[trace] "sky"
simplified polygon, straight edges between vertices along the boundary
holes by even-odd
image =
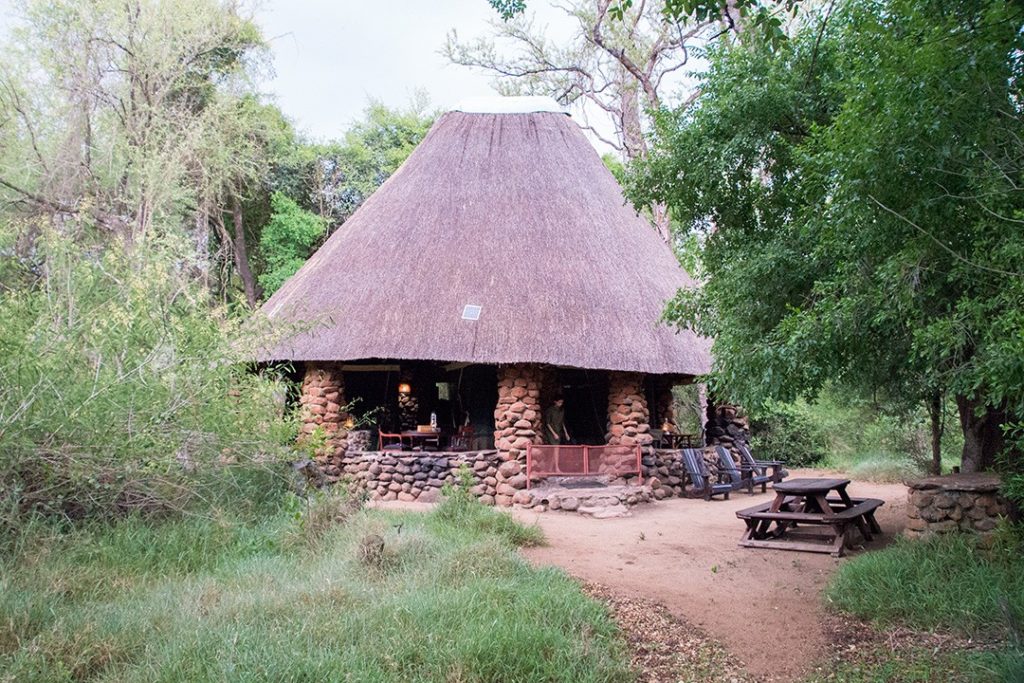
[[[432,107],[447,110],[466,98],[495,94],[485,74],[451,64],[439,53],[450,30],[455,29],[462,40],[487,34],[487,22],[498,16],[485,0],[270,0],[259,5],[255,16],[272,46],[275,76],[265,84],[265,89],[300,129],[317,139],[336,138],[354,121],[358,119],[372,97],[393,108],[407,105],[419,88],[429,96]],[[566,33],[571,27],[570,20],[547,6],[538,0],[529,6],[539,13],[538,20],[557,35]]]
[[[337,139],[361,116],[372,98],[396,108],[408,105],[419,89],[429,97],[430,109],[448,110],[464,99],[496,94],[486,74],[447,62],[440,53],[449,32],[454,29],[462,40],[488,35],[488,21],[501,20],[486,0],[242,0],[243,7],[252,12],[271,48],[273,63],[260,89],[285,112],[298,129],[314,140]],[[572,20],[543,0],[532,0],[528,5],[539,26],[544,26],[548,35],[557,38],[572,35]],[[0,0],[0,39],[6,38],[16,0]],[[608,151],[604,145],[597,144],[600,151]]]

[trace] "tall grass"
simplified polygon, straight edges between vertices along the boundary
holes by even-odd
[[[953,630],[969,635],[996,635],[1020,643],[1021,625],[1024,621],[1024,537],[1017,531],[1003,528],[991,547],[980,547],[976,540],[965,535],[951,534],[918,541],[899,540],[888,548],[856,557],[841,566],[826,592],[827,598],[840,608],[855,615],[885,624],[902,623],[925,629],[940,628]]]
[[[534,569],[517,556],[514,543],[539,542],[538,534],[518,525],[502,512],[460,504],[457,511],[443,504],[431,514],[360,511],[324,533],[313,546],[290,543],[302,523],[286,509],[258,521],[225,517],[189,518],[156,523],[132,518],[109,526],[57,532],[43,524],[4,566],[0,580],[0,681],[342,681],[618,681],[630,678],[623,647],[605,608],[585,597],[574,582],[554,569]],[[383,540],[383,555],[369,559],[360,551],[369,537]]]

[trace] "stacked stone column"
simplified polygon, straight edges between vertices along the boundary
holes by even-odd
[[[498,398],[495,414],[495,444],[501,464],[497,470],[495,503],[499,505],[511,505],[516,492],[526,486],[525,464],[527,447],[532,443],[538,444],[542,442],[542,417],[540,400],[542,370],[535,365],[527,364],[512,364],[498,367]]]
[[[649,412],[644,391],[643,375],[639,373],[611,372],[609,376],[608,416],[609,420],[609,430],[606,436],[606,443],[610,445],[623,445],[628,446],[639,445],[646,448],[654,441],[650,435]]]
[[[707,420],[705,428],[707,442],[709,446],[720,445],[725,447],[734,454],[736,460],[740,459],[738,444],[748,444],[750,440],[750,428],[748,418],[743,414],[738,406],[709,400],[707,407]]]
[[[319,427],[327,437],[327,446],[316,453],[315,458],[323,471],[327,480],[332,483],[338,480],[341,474],[342,458],[347,447],[347,432],[343,426],[348,417],[345,412],[344,383],[340,365],[325,363],[308,363],[305,370],[300,399],[302,425],[300,432],[300,440],[308,439]]]
[[[417,394],[419,390],[419,385],[415,381],[413,373],[407,370],[403,370],[400,374],[400,384],[407,384],[411,387],[411,392],[399,392],[398,402],[399,420],[400,426],[402,430],[410,431],[416,429],[418,421],[419,401]]]

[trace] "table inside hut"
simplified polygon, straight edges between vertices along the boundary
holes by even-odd
[[[737,511],[737,517],[745,521],[746,527],[740,541],[740,546],[830,553],[834,556],[841,556],[847,540],[846,533],[849,527],[857,528],[866,542],[872,540],[872,534],[881,532],[873,513],[884,502],[877,499],[856,499],[849,496],[846,490],[851,481],[847,479],[819,478],[798,478],[772,485],[776,495],[773,501]],[[834,490],[836,497],[828,497]]]
[[[443,435],[440,430],[434,431],[409,430],[400,432],[400,436],[404,439],[408,439],[413,448],[424,448],[429,445],[432,445],[439,450]]]

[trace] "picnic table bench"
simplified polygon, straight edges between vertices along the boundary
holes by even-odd
[[[838,557],[842,555],[847,541],[847,532],[856,527],[865,541],[872,540],[873,534],[882,532],[873,514],[883,504],[883,500],[870,498],[852,498],[845,492],[850,480],[828,479],[795,479],[775,485],[776,498],[772,501],[737,511],[737,517],[745,521],[746,527],[739,544],[745,547],[771,548],[813,552],[826,552]],[[828,491],[838,492],[838,497],[827,498]]]

